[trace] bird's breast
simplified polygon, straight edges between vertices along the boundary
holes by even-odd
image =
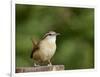
[[[40,50],[43,55],[44,53],[44,57],[47,58],[51,58],[54,54],[56,50],[56,43],[55,42],[43,41],[42,41],[40,45]]]

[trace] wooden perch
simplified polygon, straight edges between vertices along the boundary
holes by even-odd
[[[59,71],[64,70],[64,65],[53,65],[51,66],[43,66],[31,67],[17,67],[16,69],[16,73],[20,73],[29,72],[37,72],[50,71]]]

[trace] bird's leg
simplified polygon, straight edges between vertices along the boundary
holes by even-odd
[[[41,66],[36,62],[34,62],[34,66],[36,67],[37,66]]]
[[[47,61],[49,62],[48,66],[52,66],[52,64],[50,60]]]
[[[34,62],[34,66],[37,66],[36,62],[35,64]]]
[[[34,65],[35,67],[40,66],[39,64],[34,63]]]

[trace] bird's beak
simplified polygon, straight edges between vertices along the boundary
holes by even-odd
[[[56,33],[56,36],[60,35],[60,33]]]

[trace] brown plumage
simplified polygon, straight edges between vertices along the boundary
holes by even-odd
[[[44,36],[37,44],[33,43],[34,47],[31,54],[31,58],[33,58],[38,64],[41,63],[48,62],[50,66],[51,64],[51,62],[50,61],[54,54],[55,54],[56,48],[56,36],[59,34],[53,31],[49,31],[51,32],[46,33]],[[36,64],[35,63],[35,65],[36,65]]]

